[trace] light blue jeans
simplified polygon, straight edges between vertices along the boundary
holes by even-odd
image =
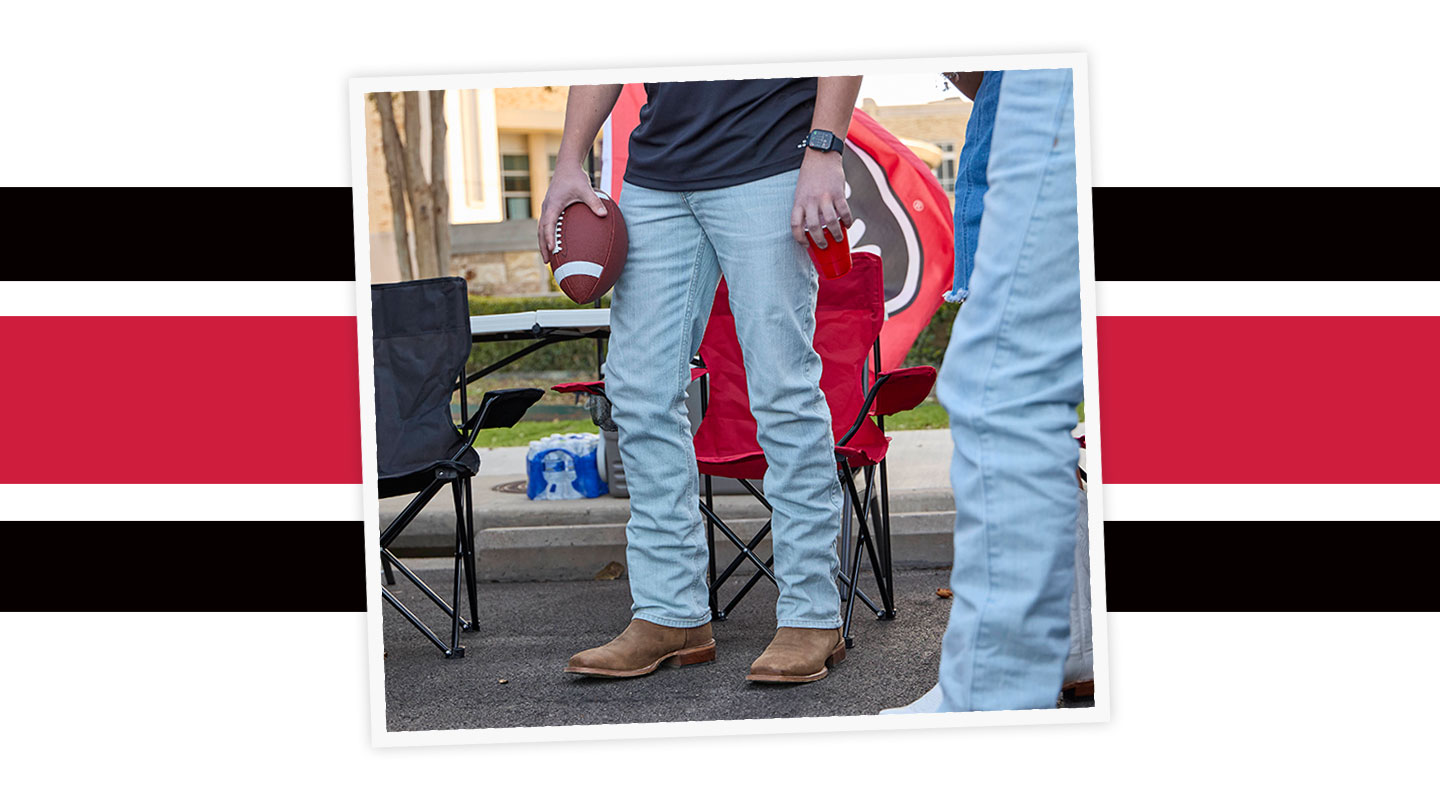
[[[692,627],[709,621],[706,540],[698,507],[699,479],[685,403],[690,363],[702,340],[719,278],[725,276],[747,376],[751,408],[769,467],[765,480],[766,497],[772,503],[774,570],[778,580],[777,625],[785,627],[836,628],[840,625],[835,542],[840,526],[841,499],[828,406],[819,386],[822,364],[812,345],[818,276],[803,247],[792,239],[789,225],[797,170],[731,187],[691,192],[660,191],[625,183],[619,203],[626,220],[630,251],[612,298],[610,346],[605,375],[630,495],[631,517],[627,527],[627,558],[634,617],[671,627]]]
[[[1074,581],[1078,445],[1071,435],[1082,392],[1080,291],[1072,79],[1070,70],[1025,70],[1004,72],[987,169],[988,185],[968,299],[959,310],[939,378],[938,396],[950,416],[954,448],[951,478],[957,509],[951,586],[955,597],[942,646],[940,711],[1054,708],[1069,647],[1069,603]]]

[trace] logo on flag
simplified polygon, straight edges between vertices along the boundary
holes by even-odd
[[[950,205],[933,174],[919,158],[870,116],[857,109],[852,116],[844,158],[847,199],[855,220],[849,232],[853,251],[878,254],[884,265],[887,320],[881,336],[882,362],[887,367],[899,366],[922,329],[929,323],[953,281],[954,233]]]

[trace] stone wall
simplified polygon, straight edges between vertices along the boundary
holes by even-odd
[[[497,253],[470,253],[453,255],[451,261],[451,273],[466,279],[470,293],[494,296],[527,296],[554,291],[548,269],[541,260],[536,250]]]

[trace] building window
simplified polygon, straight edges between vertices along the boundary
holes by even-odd
[[[506,220],[531,218],[531,184],[529,156],[525,154],[502,154],[501,172],[505,214]]]
[[[954,141],[937,143],[943,154],[941,163],[935,168],[934,173],[942,188],[953,202],[956,176],[956,150]]]

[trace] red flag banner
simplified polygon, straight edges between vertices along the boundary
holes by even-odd
[[[611,198],[618,201],[628,161],[628,144],[631,132],[638,126],[640,109],[645,104],[647,96],[643,84],[626,84],[603,128],[602,151],[602,169],[601,190],[607,192]]]
[[[917,336],[930,321],[953,282],[954,235],[951,209],[947,198],[933,174],[919,158],[875,120],[857,108],[851,120],[844,159],[847,199],[855,220],[850,232],[853,251],[878,254],[884,263],[887,319],[881,337],[883,367],[899,367]]]

